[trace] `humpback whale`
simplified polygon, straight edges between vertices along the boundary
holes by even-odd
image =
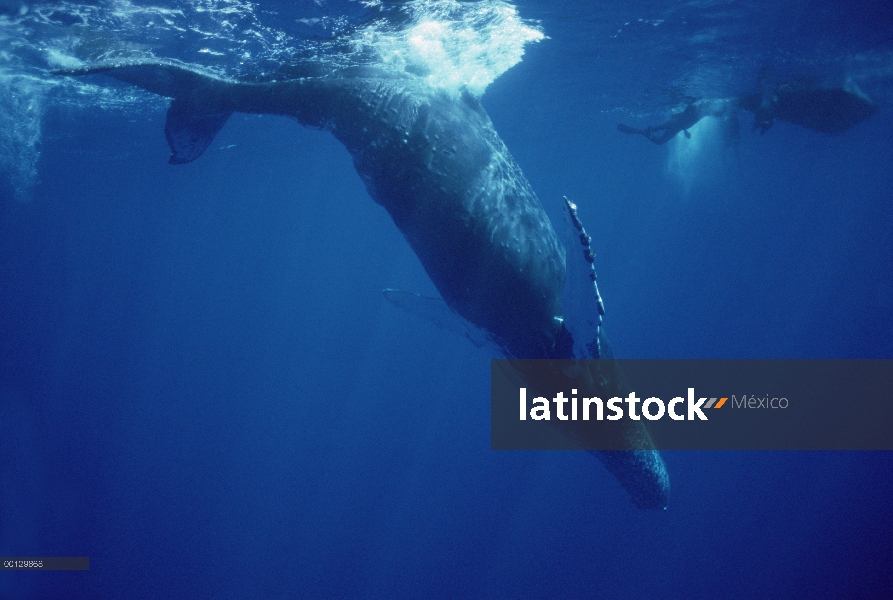
[[[538,198],[494,128],[479,101],[467,91],[453,93],[433,87],[412,73],[400,76],[367,67],[344,69],[334,74],[260,82],[227,79],[194,66],[171,60],[120,62],[54,72],[63,75],[102,74],[171,99],[164,131],[172,151],[171,164],[190,163],[202,154],[233,112],[291,116],[303,125],[328,130],[347,148],[371,198],[385,208],[420,260],[450,310],[479,330],[507,357],[543,359],[607,358],[610,351],[599,326],[601,303],[594,282],[588,238],[570,202],[567,206],[573,239],[578,239],[568,263],[580,267],[568,277],[583,284],[591,294],[588,315],[572,324],[561,309],[566,277],[565,253]],[[642,424],[636,424],[627,449],[596,453],[641,508],[666,508],[669,484],[664,465]]]

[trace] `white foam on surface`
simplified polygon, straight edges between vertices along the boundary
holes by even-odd
[[[431,86],[449,90],[458,90],[464,87],[473,94],[482,95],[488,85],[510,68],[520,62],[527,44],[543,40],[545,36],[539,29],[522,21],[513,6],[500,2],[462,3],[448,0],[444,1],[423,0],[414,4],[415,9],[410,26],[398,31],[377,31],[373,28],[362,33],[375,48],[384,64],[394,68],[422,74]]]

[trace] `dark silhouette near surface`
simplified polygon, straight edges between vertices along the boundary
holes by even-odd
[[[833,135],[840,134],[868,118],[875,112],[876,106],[869,98],[856,89],[836,88],[824,88],[804,89],[789,85],[780,85],[771,94],[753,93],[727,99],[703,99],[693,102],[661,124],[640,129],[623,124],[618,124],[618,131],[628,134],[640,134],[656,144],[663,144],[672,139],[681,131],[690,137],[687,130],[705,117],[714,117],[732,119],[739,109],[754,113],[755,121],[752,129],[764,133],[770,129],[776,120],[784,121],[812,130]]]

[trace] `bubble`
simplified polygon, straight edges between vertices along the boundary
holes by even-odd
[[[40,154],[41,125],[44,112],[47,86],[39,80],[23,76],[0,76],[0,145],[0,168],[6,176],[15,193],[17,201],[26,201],[30,199],[31,193],[37,178],[37,165]]]
[[[679,183],[682,187],[683,196],[688,197],[696,189],[709,187],[725,177],[727,169],[726,162],[729,152],[728,142],[724,138],[724,130],[722,121],[716,118],[708,117],[703,119],[689,129],[690,139],[680,133],[669,143],[670,149],[667,168],[669,172]]]

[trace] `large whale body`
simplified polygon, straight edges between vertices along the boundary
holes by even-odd
[[[580,354],[562,314],[562,294],[565,282],[565,253],[542,206],[477,99],[466,92],[449,92],[432,86],[411,74],[400,76],[367,68],[348,69],[335,74],[278,81],[248,82],[230,80],[181,62],[167,60],[101,64],[57,73],[69,75],[103,74],[172,99],[164,129],[172,150],[171,164],[187,163],[201,155],[233,112],[290,115],[304,125],[329,130],[346,146],[371,197],[388,211],[450,308],[473,326],[480,328],[505,356],[519,358],[599,358],[598,348],[607,345],[597,332],[588,345],[592,352]],[[641,508],[665,508],[670,484],[658,451],[643,447],[641,439],[649,439],[643,428],[630,436],[630,449],[596,453]],[[574,224],[579,224],[571,208]]]

